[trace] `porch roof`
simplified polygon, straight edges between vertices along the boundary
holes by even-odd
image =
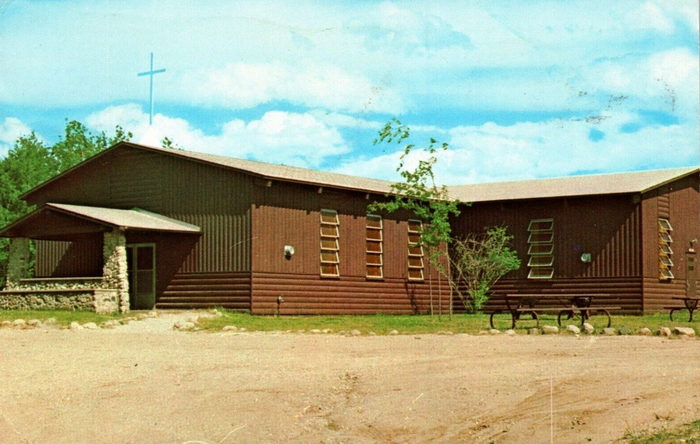
[[[55,203],[48,203],[0,230],[0,237],[26,237],[35,239],[56,240],[62,240],[105,231],[109,229],[119,228],[125,230],[151,231],[188,234],[198,234],[202,232],[199,227],[179,220],[138,208],[128,209],[122,209]]]

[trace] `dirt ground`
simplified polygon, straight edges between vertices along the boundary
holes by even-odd
[[[0,329],[0,442],[192,442],[223,443],[246,442],[529,442],[610,442],[621,438],[626,432],[682,423],[700,418],[700,340],[670,340],[657,337],[449,336],[428,335],[347,337],[343,336],[263,333],[189,333],[170,330],[172,319],[158,317],[110,330]]]

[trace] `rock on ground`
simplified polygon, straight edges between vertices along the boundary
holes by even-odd
[[[695,336],[695,330],[691,327],[674,327],[674,328],[673,332],[678,335],[683,336]]]
[[[575,334],[580,334],[580,328],[575,325],[569,324],[571,325],[567,325],[566,330],[568,332]]]
[[[193,322],[187,321],[178,320],[173,324],[173,328],[179,330],[190,330],[194,329],[195,325]]]
[[[559,328],[556,326],[549,325],[545,325],[543,326],[542,327],[542,332],[545,334],[556,334],[559,332]]]

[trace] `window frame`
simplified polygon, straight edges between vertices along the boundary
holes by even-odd
[[[319,269],[321,277],[334,278],[340,277],[340,246],[339,242],[340,236],[340,221],[338,213],[336,210],[322,208],[319,213],[320,252],[319,255]],[[328,256],[329,254],[334,256],[331,260],[323,255]],[[333,246],[328,245],[329,242],[333,242]],[[327,272],[330,268],[334,272]]]
[[[365,218],[365,275],[366,279],[376,280],[380,280],[384,279],[384,262],[383,258],[384,254],[383,243],[384,243],[383,228],[383,219],[380,215],[372,214],[367,214]],[[379,259],[377,262],[371,262],[370,257]],[[378,236],[369,234],[374,234],[378,233]],[[377,246],[379,249],[372,249]]]
[[[554,275],[554,263],[555,259],[554,244],[555,239],[554,234],[554,218],[538,218],[536,219],[531,219],[528,224],[528,236],[527,240],[528,248],[528,279],[552,279]]]
[[[673,243],[673,239],[670,233],[673,229],[671,224],[668,218],[657,217],[658,239],[658,279],[661,281],[669,281],[675,278],[672,269],[674,265],[672,258],[673,252],[671,245]]]
[[[425,271],[424,252],[422,244],[420,242],[420,235],[423,226],[423,222],[417,219],[408,219],[407,224],[408,241],[407,268],[407,279],[410,281],[425,281]],[[420,265],[411,265],[411,259],[417,259],[420,261]],[[413,242],[411,241],[412,237],[411,235],[417,235],[419,236],[417,241]]]

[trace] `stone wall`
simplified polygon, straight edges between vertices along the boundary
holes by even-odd
[[[119,297],[119,311],[124,312],[129,311],[128,275],[126,249],[126,238],[122,230],[116,229],[111,232],[104,232],[103,254],[104,258],[103,274],[106,287],[117,290]]]
[[[119,311],[119,291],[112,289],[84,289],[80,289],[10,290],[0,291],[0,309],[5,310],[51,310],[94,311],[98,313],[111,313]]]
[[[19,290],[47,290],[62,289],[66,290],[85,289],[106,289],[110,288],[102,277],[78,277],[74,278],[38,278],[22,279],[10,289]]]
[[[0,309],[7,310],[47,310],[51,309],[80,311],[95,311],[99,313],[110,313],[118,310],[118,292],[114,290],[95,289],[97,290],[82,289],[84,290],[59,290],[51,291],[9,290],[0,292]]]
[[[117,229],[104,233],[103,252],[104,256],[103,277],[51,278],[26,279],[29,257],[29,240],[21,238],[13,239],[11,244],[6,287],[4,291],[0,291],[0,309],[17,309],[21,310],[44,309],[87,310],[103,313],[120,311],[125,312],[129,311],[128,277],[125,234],[123,230]]]

